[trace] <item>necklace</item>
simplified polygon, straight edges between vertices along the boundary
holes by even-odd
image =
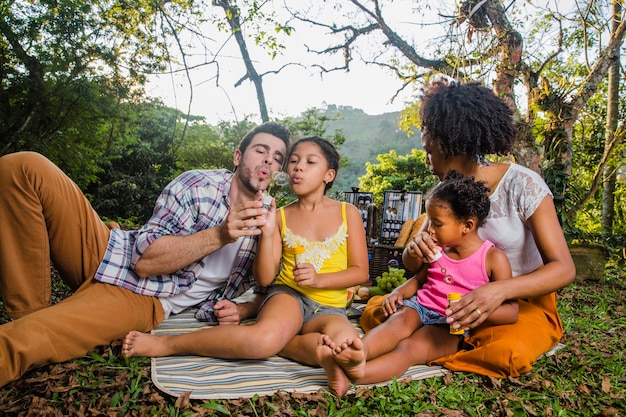
[[[443,276],[443,281],[447,284],[453,284],[455,280],[454,281],[454,277],[450,274],[448,274],[446,268],[441,266],[439,262],[438,261],[441,257],[442,256],[442,252],[440,251],[434,255],[432,263],[436,263],[438,265]]]

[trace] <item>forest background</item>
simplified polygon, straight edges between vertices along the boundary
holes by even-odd
[[[0,2],[0,83],[0,154],[31,149],[47,155],[77,182],[103,217],[135,223],[145,220],[160,189],[173,177],[185,169],[230,167],[235,143],[253,124],[273,118],[290,126],[296,137],[311,134],[327,136],[337,144],[345,160],[335,192],[356,186],[374,193],[379,204],[383,189],[425,191],[435,182],[423,165],[423,154],[419,149],[419,87],[431,77],[441,75],[487,84],[515,109],[519,135],[510,158],[541,173],[552,189],[564,229],[572,239],[621,240],[624,232],[624,78],[620,60],[625,25],[622,14],[622,1],[510,2],[479,0],[433,4],[418,0],[361,2],[356,0],[327,1],[315,6],[282,1],[216,0],[210,2],[136,0],[81,2],[66,0]],[[340,104],[306,109],[301,115],[273,115],[267,98],[274,96],[264,85],[292,77],[294,67],[328,77],[338,72],[348,72],[357,65],[374,66],[399,82],[388,100],[403,100],[404,108],[399,114],[366,117],[360,109]],[[191,73],[199,69],[215,87],[225,91],[251,87],[246,102],[257,102],[258,112],[234,119],[209,124],[204,117],[191,114],[198,88]],[[180,89],[189,100],[175,109],[145,93],[149,80],[169,74],[178,76]],[[225,61],[237,56],[239,78],[230,86],[223,82],[233,70]],[[398,5],[405,7],[401,22],[390,12]],[[363,89],[377,90],[374,80]],[[204,102],[210,108],[213,97],[203,97]],[[293,35],[304,30],[305,38]],[[294,38],[303,43],[293,47]]]

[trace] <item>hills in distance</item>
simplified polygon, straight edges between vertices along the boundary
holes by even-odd
[[[404,155],[410,153],[412,149],[421,149],[421,141],[419,133],[409,137],[406,132],[399,128],[400,112],[393,112],[376,115],[368,115],[363,110],[347,106],[334,105],[328,104],[322,116],[335,117],[340,113],[340,119],[327,122],[326,134],[330,136],[337,130],[342,130],[346,140],[339,150],[340,154],[349,160],[350,166],[341,168],[333,187],[334,191],[349,191],[353,187],[358,187],[358,178],[365,174],[365,162],[377,163],[377,155],[387,153],[394,149],[398,155]]]

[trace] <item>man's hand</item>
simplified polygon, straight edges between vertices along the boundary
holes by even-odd
[[[224,221],[216,226],[186,235],[164,235],[153,241],[137,261],[134,268],[136,273],[143,278],[155,275],[172,274],[182,269],[212,253],[243,236],[260,235],[261,227],[267,223],[267,210],[262,205],[259,193],[259,199],[244,202],[233,207]]]
[[[220,238],[224,244],[235,242],[239,237],[246,236],[257,235],[261,233],[260,227],[263,227],[267,221],[267,211],[263,206],[259,193],[258,199],[251,201],[247,201],[232,208],[224,222],[218,226]]]
[[[242,303],[236,303],[225,299],[217,301],[214,305],[214,313],[217,318],[220,325],[227,324],[240,324],[242,320],[248,319],[256,316],[259,308],[266,296],[259,294],[254,294],[249,297],[247,301]]]
[[[229,300],[218,300],[214,305],[214,313],[217,318],[220,325],[229,324],[240,324],[241,320],[240,312],[237,304]]]

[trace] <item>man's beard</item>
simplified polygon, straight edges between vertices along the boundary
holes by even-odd
[[[257,178],[257,185],[253,185],[252,181],[253,175],[251,170],[249,168],[245,169],[240,169],[240,178],[241,182],[245,188],[253,194],[256,194],[260,190],[266,189],[267,187],[261,185],[261,181]],[[268,184],[269,186],[269,181]]]

